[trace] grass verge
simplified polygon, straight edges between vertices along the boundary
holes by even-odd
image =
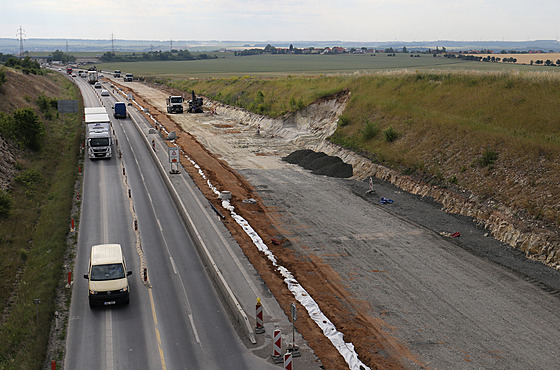
[[[3,238],[0,253],[3,274],[11,279],[6,278],[0,290],[3,313],[0,328],[0,369],[36,369],[42,367],[48,343],[50,327],[54,318],[56,292],[60,282],[64,278],[63,259],[67,249],[67,236],[70,226],[70,216],[76,179],[82,130],[80,114],[65,114],[63,121],[59,118],[46,123],[46,135],[41,149],[36,152],[28,152],[17,160],[22,174],[33,174],[32,181],[15,181],[11,194],[14,201],[11,217],[0,222],[0,234]],[[49,75],[61,87],[59,99],[75,99],[81,101],[78,89],[61,75]]]

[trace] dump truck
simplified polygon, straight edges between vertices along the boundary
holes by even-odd
[[[170,96],[166,98],[167,112],[170,113],[183,113],[183,97],[181,96]]]

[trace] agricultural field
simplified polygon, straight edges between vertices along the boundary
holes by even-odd
[[[520,70],[527,71],[542,71],[546,67],[495,63],[490,63],[450,59],[423,54],[418,57],[410,57],[414,54],[396,54],[392,56],[382,53],[374,54],[306,55],[263,55],[236,57],[227,55],[223,58],[204,60],[182,61],[131,62],[125,63],[105,63],[97,65],[98,69],[109,71],[117,69],[132,73],[136,76],[153,77],[174,79],[185,78],[213,78],[240,76],[278,77],[290,75],[348,74],[352,73],[407,69],[423,71],[434,70],[467,70],[500,71]],[[556,71],[547,67],[546,71]]]

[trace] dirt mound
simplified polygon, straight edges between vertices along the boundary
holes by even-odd
[[[302,150],[297,150],[281,159],[289,163],[296,164],[306,169],[311,170],[313,174],[339,178],[350,178],[353,174],[353,169],[351,164],[344,163],[338,156],[330,156],[322,152],[318,152],[308,149],[304,149]]]

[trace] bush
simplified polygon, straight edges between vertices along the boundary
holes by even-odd
[[[377,136],[380,130],[375,123],[372,122],[368,120],[367,119],[363,129],[360,130],[361,136],[362,134],[363,139],[368,140],[372,139]]]
[[[14,180],[18,183],[23,184],[27,187],[30,187],[36,184],[42,179],[42,175],[39,171],[35,170],[27,170],[17,175]]]
[[[0,89],[2,86],[6,81],[6,73],[4,69],[5,68],[0,68]]]
[[[297,101],[294,97],[291,97],[289,101],[289,104],[292,111],[303,109],[305,106],[302,99],[300,97]]]
[[[15,111],[12,116],[2,115],[0,117],[0,132],[7,137],[28,148],[34,150],[40,149],[42,137],[45,135],[45,128],[36,113],[30,108],[23,108]]]
[[[6,192],[4,190],[0,189],[0,218],[7,218],[10,214],[12,209],[13,203],[12,197]]]
[[[36,102],[40,110],[44,115],[47,120],[51,120],[54,116],[54,114],[52,111],[53,107],[55,109],[57,108],[58,100],[55,98],[49,98],[42,94],[37,97]]]
[[[383,131],[385,138],[385,139],[387,142],[391,142],[395,141],[398,137],[398,132],[391,127],[389,127],[389,128]]]
[[[492,166],[494,163],[498,158],[498,153],[493,150],[489,149],[484,152],[482,156],[479,160],[478,162],[481,167]]]
[[[351,122],[349,118],[345,115],[343,114],[338,117],[338,123],[339,127],[343,127],[347,126]]]

